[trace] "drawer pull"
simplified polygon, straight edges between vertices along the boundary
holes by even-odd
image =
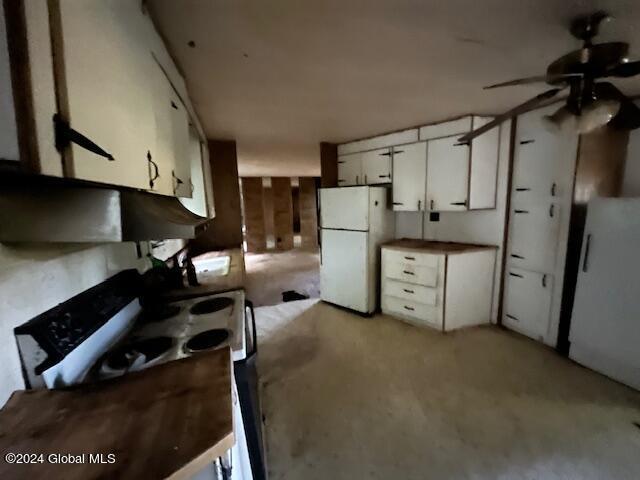
[[[408,260],[415,261],[415,257],[405,256],[404,255],[404,259]]]
[[[407,310],[412,311],[416,310],[412,307],[410,307],[405,305],[404,308]]]
[[[510,272],[509,275],[514,277],[523,278],[524,278],[523,275],[518,274],[516,273]]]
[[[527,214],[530,212],[526,210],[519,210],[517,209],[513,211],[515,212],[513,213],[518,214]]]
[[[467,201],[464,201],[460,202],[454,202],[450,203],[450,205],[455,206],[465,206],[467,205]]]
[[[556,195],[556,184],[557,183],[553,182],[551,188],[551,196],[555,197]]]
[[[523,192],[532,190],[530,188],[522,187],[518,187],[514,190],[516,190],[516,192]]]
[[[532,140],[525,140],[518,142],[522,145],[524,145],[529,144],[534,142],[536,140],[530,139]]]
[[[504,315],[508,318],[517,322],[519,322],[519,319],[514,316],[513,316],[509,314]]]
[[[379,153],[379,156],[390,156],[393,154],[390,152],[387,152],[383,153]]]
[[[389,178],[392,176],[389,174],[385,175],[378,175],[379,178]]]
[[[517,254],[511,254],[511,257],[514,258],[523,260],[526,258],[522,256]]]
[[[393,202],[393,205],[404,205],[404,203],[402,202]]]
[[[403,270],[403,273],[409,275],[415,275],[415,273],[414,272],[406,271],[408,270]]]
[[[336,163],[341,164],[343,164],[347,162],[345,161],[339,161]]]
[[[403,289],[403,291],[407,293],[413,294],[416,293],[412,290],[407,289]]]
[[[549,215],[552,219],[554,216],[554,204],[551,204],[549,210]]]
[[[542,287],[545,288],[547,287],[547,276],[545,273],[542,277]]]

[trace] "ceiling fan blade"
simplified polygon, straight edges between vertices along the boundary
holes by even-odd
[[[483,87],[485,89],[490,89],[518,85],[542,82],[553,84],[560,83],[575,77],[580,77],[584,75],[580,73],[568,73],[570,74],[552,75],[541,75],[517,79]]]
[[[614,99],[620,101],[620,109],[618,113],[609,123],[612,128],[623,130],[631,130],[640,128],[640,108],[630,99],[625,95],[614,85],[608,82],[600,82],[594,85],[594,90],[597,98],[608,99]]]
[[[470,132],[458,139],[459,142],[464,143],[469,142],[480,135],[492,129],[504,121],[527,111],[541,103],[552,98],[558,94],[564,88],[555,88],[546,91],[519,105],[502,114],[497,116],[490,122],[477,129]]]
[[[621,63],[613,67],[606,72],[606,76],[623,77],[623,78],[630,77],[640,74],[640,61],[636,61],[632,62]]]

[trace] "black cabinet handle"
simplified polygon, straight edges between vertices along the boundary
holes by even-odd
[[[159,168],[156,162],[153,161],[150,151],[148,151],[147,156],[149,171],[149,184],[151,189],[153,189],[156,181],[160,177],[159,172]],[[153,172],[151,171],[153,167]]]
[[[524,260],[526,258],[522,256],[517,254],[511,254],[510,256],[513,258],[520,259]]]
[[[527,140],[523,140],[519,142],[522,145],[530,144],[535,142],[535,140],[531,139]]]
[[[391,152],[387,152],[383,153],[379,153],[379,156],[390,156],[392,155]]]
[[[418,200],[418,208],[417,208],[419,212],[421,209],[421,200]]]
[[[400,202],[392,202],[393,205],[404,205],[404,203]]]
[[[407,310],[412,311],[416,310],[412,307],[410,307],[405,305],[404,308]]]
[[[549,210],[549,216],[553,218],[554,216],[554,204],[551,204]]]
[[[543,288],[546,288],[547,284],[547,275],[545,274],[543,274],[542,279],[542,284]]]
[[[365,173],[364,178],[364,184],[366,185],[368,183],[367,179],[367,175]]]
[[[403,273],[409,275],[415,275],[415,273],[413,272],[408,271],[404,270]]]
[[[53,117],[54,125],[55,147],[60,153],[72,143],[74,143],[83,148],[97,155],[105,158],[110,161],[114,161],[115,159],[110,153],[106,151],[91,140],[77,131],[71,128],[69,122],[63,119],[60,114],[56,113]]]
[[[395,155],[396,154],[404,153],[404,151],[400,150],[394,150],[393,154]]]
[[[385,175],[379,175],[378,178],[391,178],[391,175],[389,174]]]
[[[413,294],[416,293],[412,290],[407,289],[403,289],[403,291],[407,293]]]
[[[588,270],[588,262],[590,251],[590,246],[592,234],[588,234],[586,237],[585,251],[583,261],[582,271],[586,273]]]
[[[339,182],[344,182],[347,180],[341,179],[336,180]]]
[[[505,314],[506,317],[513,320],[517,322],[519,322],[519,319],[518,318],[514,316],[509,314]]]
[[[337,163],[339,164],[343,164],[347,162],[345,161],[341,161],[339,159]]]
[[[523,278],[524,278],[523,275],[511,272],[509,272],[509,275],[514,277]]]
[[[434,200],[430,200],[430,210],[434,210]]]
[[[450,205],[455,206],[465,206],[467,205],[467,201],[464,201],[460,202],[454,202],[450,203]]]
[[[522,187],[518,187],[514,190],[516,190],[516,192],[523,192],[532,190],[530,188]]]
[[[180,185],[184,183],[184,181],[175,175],[175,171],[172,170],[172,175],[174,183],[173,193],[176,194],[178,189]]]
[[[415,261],[415,257],[405,256],[404,255],[404,259],[408,260]]]
[[[527,214],[530,212],[526,210],[519,210],[517,209],[513,211],[515,212],[513,213],[518,214]]]
[[[551,192],[551,196],[555,197],[556,193],[556,184],[554,181],[552,184],[550,194]]]

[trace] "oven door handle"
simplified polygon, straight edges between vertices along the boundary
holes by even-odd
[[[251,319],[252,341],[252,347],[250,352],[247,352],[246,358],[248,359],[252,357],[257,354],[258,349],[257,340],[257,332],[256,327],[255,312],[253,302],[247,299],[245,301],[245,310],[249,307],[251,314]]]

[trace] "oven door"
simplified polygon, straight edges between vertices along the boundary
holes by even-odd
[[[262,480],[267,478],[262,425],[262,414],[260,402],[258,375],[256,366],[258,346],[254,308],[252,302],[247,300],[245,306],[245,316],[247,328],[247,354],[246,359],[234,362],[234,371],[240,404],[244,429],[251,467],[251,471],[253,475],[253,480]]]

